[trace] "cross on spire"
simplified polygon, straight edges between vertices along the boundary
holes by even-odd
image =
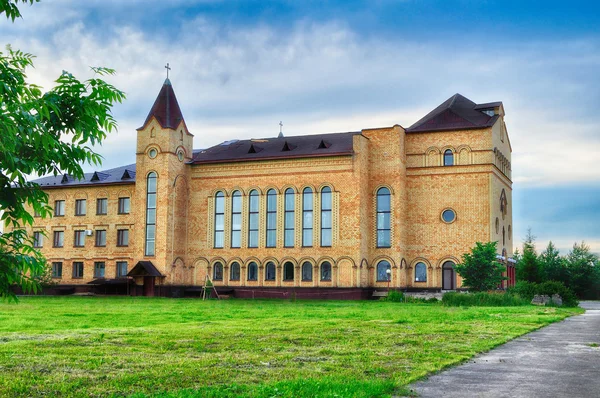
[[[165,67],[166,70],[167,68],[167,80],[169,77],[169,72],[171,69],[169,65],[169,63],[167,63]]]
[[[283,125],[282,121],[279,122],[280,129],[280,133],[282,133],[282,129]]]

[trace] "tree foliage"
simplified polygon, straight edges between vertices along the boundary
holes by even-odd
[[[565,260],[569,275],[569,283],[570,287],[578,297],[585,299],[596,299],[600,297],[600,263],[597,256],[591,252],[589,247],[583,242],[580,244],[575,243],[572,249],[566,257]]]
[[[496,246],[497,242],[491,242],[485,243],[477,242],[475,246],[471,249],[471,253],[467,253],[462,256],[462,263],[455,266],[456,271],[463,279],[463,285],[474,291],[484,291],[496,289],[501,282],[506,279],[502,274],[506,269],[497,259]]]
[[[535,247],[535,237],[528,229],[528,233],[523,245],[523,253],[516,266],[516,279],[519,281],[525,281],[535,283],[541,282],[541,275],[538,257]]]
[[[566,283],[568,283],[569,277],[568,270],[565,263],[558,250],[550,240],[546,249],[542,252],[538,258],[542,279],[544,281],[556,281]]]
[[[6,231],[0,237],[0,297],[15,298],[10,286],[17,284],[28,292],[36,292],[39,288],[39,281],[46,273],[46,260],[33,246],[33,241],[25,229],[33,224],[32,210],[42,217],[51,217],[51,208],[47,205],[48,197],[38,185],[28,180],[28,176],[65,173],[76,179],[84,178],[82,163],[97,165],[101,163],[101,157],[93,151],[92,146],[101,143],[108,133],[116,129],[116,122],[111,113],[112,106],[123,101],[125,94],[99,77],[115,74],[113,69],[100,67],[90,68],[95,76],[82,82],[64,70],[55,82],[57,86],[44,93],[41,87],[27,82],[26,69],[33,66],[33,55],[6,46],[6,52],[0,52],[0,129],[2,136],[0,143],[0,210]],[[17,1],[0,0],[0,10],[13,20],[20,15],[16,6]]]

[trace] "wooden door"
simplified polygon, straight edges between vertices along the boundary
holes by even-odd
[[[147,276],[148,277],[144,277],[144,286],[143,284],[144,292],[144,296],[154,296],[155,277],[151,277]]]

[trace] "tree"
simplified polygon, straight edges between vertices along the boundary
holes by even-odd
[[[92,146],[101,143],[107,133],[116,129],[116,122],[112,115],[111,109],[114,104],[122,102],[125,94],[98,77],[115,74],[113,69],[99,67],[91,68],[95,76],[82,82],[65,70],[57,80],[54,88],[44,93],[40,87],[26,82],[26,69],[33,66],[33,55],[7,47],[5,52],[0,52],[0,129],[2,136],[0,143],[0,213],[7,231],[0,236],[0,297],[16,298],[12,290],[12,285],[17,284],[26,292],[38,292],[40,285],[39,281],[46,272],[47,264],[42,254],[33,247],[33,240],[27,233],[27,227],[33,225],[32,211],[43,217],[51,217],[51,208],[47,205],[48,197],[37,184],[28,181],[28,175],[67,174],[77,179],[83,178],[82,163],[101,164],[101,157],[93,151]],[[19,0],[0,0],[0,14],[5,13],[8,18],[13,20],[21,15],[16,6]],[[34,0],[23,0],[20,2],[33,4]]]
[[[583,241],[580,245],[575,243],[573,248],[567,256],[565,260],[569,275],[569,286],[579,298],[586,299],[595,299],[600,297],[600,263],[597,256],[591,252],[589,247]]]
[[[477,242],[475,247],[471,248],[471,253],[467,253],[462,256],[462,263],[455,266],[455,270],[463,279],[463,285],[474,291],[485,291],[494,289],[498,287],[502,281],[507,279],[501,275],[505,271],[505,267],[497,261],[497,255],[496,242],[481,243]]]
[[[550,240],[546,249],[539,255],[539,263],[542,281],[558,281],[568,285],[569,279],[568,271],[564,261],[559,252]]]
[[[535,237],[529,229],[523,245],[523,253],[519,261],[516,265],[516,277],[517,281],[524,281],[537,283],[541,281],[538,257],[535,248]]]

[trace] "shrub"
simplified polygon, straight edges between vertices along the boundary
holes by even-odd
[[[571,289],[565,286],[562,282],[552,281],[544,282],[540,284],[523,281],[515,283],[515,286],[509,288],[508,291],[511,294],[515,294],[525,300],[531,301],[535,295],[546,295],[550,296],[557,294],[562,298],[564,306],[570,307],[574,307],[578,305],[578,302],[574,293]]]
[[[395,302],[404,302],[405,300],[404,294],[401,292],[394,290],[390,290],[386,299],[386,301]]]
[[[531,301],[537,292],[537,284],[533,282],[523,281],[518,281],[514,286],[507,288],[507,292],[511,294],[515,294],[526,300]]]
[[[579,304],[575,295],[573,291],[567,287],[561,282],[553,281],[548,281],[537,285],[536,290],[537,294],[542,295],[546,295],[551,296],[557,294],[561,297],[563,301],[563,305],[569,307],[575,307]]]
[[[442,301],[443,305],[448,306],[491,306],[495,307],[502,306],[519,306],[528,305],[529,301],[525,300],[518,296],[508,293],[492,293],[488,292],[466,293],[449,292],[443,295]]]

